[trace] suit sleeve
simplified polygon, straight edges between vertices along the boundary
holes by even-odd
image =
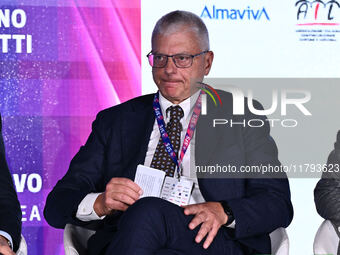
[[[83,222],[76,218],[77,207],[87,194],[92,193],[100,192],[104,191],[102,186],[103,170],[103,165],[105,154],[105,148],[109,129],[103,120],[104,113],[102,112],[97,115],[96,119],[92,125],[92,131],[85,145],[81,147],[79,151],[74,157],[71,162],[67,174],[60,180],[59,180],[53,189],[49,194],[47,198],[44,213],[45,218],[50,225],[57,228],[64,228],[67,223],[78,225],[86,225],[87,223]]]
[[[280,227],[287,227],[291,222],[293,215],[293,209],[290,197],[290,190],[287,176],[283,173],[279,173],[262,178],[262,176],[251,176],[246,181],[246,196],[241,198],[230,200],[228,203],[232,210],[236,221],[235,238],[244,238],[269,233]],[[273,139],[270,135],[270,130],[268,122],[264,116],[256,116],[247,112],[251,119],[262,119],[264,124],[262,128],[245,127],[243,131],[243,141],[247,166],[279,166],[281,165],[278,159],[278,153],[276,145]],[[262,107],[258,102],[254,102],[257,109],[262,109]]]
[[[322,178],[318,182],[314,191],[314,196],[316,208],[319,215],[325,219],[332,221],[336,226],[340,226],[340,174],[339,170],[340,160],[340,138],[335,145],[335,149],[330,153],[327,163],[328,166],[327,171],[322,174]],[[340,137],[340,131],[337,136]]]
[[[5,153],[2,135],[1,132],[1,116],[0,119],[0,230],[7,232],[12,238],[14,251],[18,249],[21,238],[21,217],[22,217],[20,205],[17,196],[13,183],[5,157]]]

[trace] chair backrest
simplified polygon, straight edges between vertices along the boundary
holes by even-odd
[[[16,255],[27,255],[28,251],[27,253],[27,244],[23,235],[21,235],[21,239],[18,250],[16,253]]]
[[[66,224],[64,231],[64,241],[65,255],[82,255],[86,254],[87,246],[87,240],[96,232],[93,230],[85,229],[85,228],[69,224]],[[272,250],[272,255],[289,255],[289,240],[285,228],[279,228],[270,234]]]
[[[81,255],[86,254],[87,246],[87,242],[90,237],[96,232],[93,230],[86,229],[82,227],[69,224],[68,223],[65,227],[64,232],[64,241],[65,255]]]
[[[278,228],[270,234],[271,244],[272,251],[272,255],[288,255],[289,253],[289,241],[288,236],[285,229],[283,228]]]
[[[313,249],[315,255],[329,254],[330,255],[336,255],[338,250],[339,242],[339,237],[336,232],[333,225],[332,224],[329,220],[325,220],[320,226],[318,230],[314,239]]]

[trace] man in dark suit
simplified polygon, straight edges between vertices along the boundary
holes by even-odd
[[[1,115],[0,117],[0,253],[5,255],[14,254],[13,250],[15,251],[18,249],[21,238],[21,210],[20,206],[10,173],[6,162],[4,146],[1,129],[2,131]]]
[[[264,126],[260,128],[243,127],[239,125],[229,128],[212,126],[213,118],[233,119],[236,123],[241,121],[240,116],[234,116],[232,112],[232,98],[229,93],[219,92],[224,106],[217,109],[208,104],[208,115],[199,117],[196,130],[186,153],[180,156],[180,151],[176,144],[183,143],[191,117],[198,109],[197,105],[189,103],[198,101],[200,92],[197,86],[209,72],[213,61],[213,54],[209,49],[208,31],[200,18],[190,12],[176,11],[163,16],[157,23],[152,35],[152,50],[148,56],[159,93],[136,98],[127,102],[100,112],[93,124],[92,132],[86,143],[72,160],[68,172],[56,185],[47,198],[44,214],[49,224],[58,228],[64,228],[67,223],[90,227],[94,220],[101,226],[89,242],[89,254],[231,254],[235,255],[259,253],[268,254],[271,250],[269,233],[280,227],[288,227],[293,215],[288,180],[284,178],[271,179],[249,178],[209,178],[206,173],[199,173],[193,178],[194,186],[190,199],[189,205],[180,207],[162,199],[151,197],[138,199],[143,192],[139,186],[133,182],[138,164],[155,167],[163,170],[170,176],[176,176],[176,160],[170,157],[164,146],[158,125],[162,115],[176,155],[182,159],[182,176],[190,176],[190,170],[196,166],[215,164],[233,165],[237,168],[248,165],[279,165],[276,146],[269,134],[269,127],[263,116],[255,116],[246,108],[244,119],[258,118],[264,121]],[[162,113],[157,115],[152,105],[160,108]]]
[[[319,215],[325,219],[330,220],[340,238],[340,129],[337,134],[337,138],[334,144],[334,148],[329,155],[327,162],[327,171],[323,172],[322,177],[317,184],[314,191],[314,196],[316,208]]]

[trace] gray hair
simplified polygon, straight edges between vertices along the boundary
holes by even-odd
[[[209,36],[208,31],[204,23],[199,16],[195,14],[190,12],[177,10],[169,13],[160,18],[157,22],[154,28],[152,35],[152,46],[154,45],[155,39],[157,35],[161,34],[172,33],[178,30],[180,26],[187,26],[196,33],[202,50],[209,50]]]

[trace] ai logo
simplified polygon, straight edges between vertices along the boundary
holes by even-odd
[[[335,0],[328,0],[330,1],[324,0],[325,1],[319,0],[298,0],[295,5],[298,9],[297,10],[297,20],[300,21],[302,20],[306,21],[310,21],[310,23],[299,24],[301,25],[338,25],[338,23],[333,23],[340,14],[340,3]]]

